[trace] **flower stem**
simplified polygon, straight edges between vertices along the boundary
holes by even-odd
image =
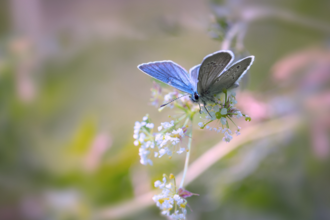
[[[238,127],[234,121],[228,116],[226,117],[237,127]]]
[[[211,120],[205,124],[203,124],[205,125],[200,128],[203,129],[204,129],[206,125],[207,125],[213,121],[215,120]]]
[[[190,155],[191,150],[192,136],[192,127],[190,131],[189,134],[190,132],[190,137],[188,141],[188,152],[186,153],[186,157],[185,162],[183,174],[179,188],[182,188],[184,184],[184,182],[188,168]],[[192,117],[191,119],[191,124],[192,122]]]

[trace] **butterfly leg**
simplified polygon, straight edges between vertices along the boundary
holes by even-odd
[[[199,109],[200,107],[199,113],[202,114],[202,112],[201,108],[200,103],[198,103],[199,105]]]
[[[206,109],[206,104],[207,103],[203,102],[205,110],[206,110],[210,117],[211,119],[212,117],[209,112],[207,108]]]

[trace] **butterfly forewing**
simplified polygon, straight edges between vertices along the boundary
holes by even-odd
[[[155,62],[145,63],[138,66],[139,69],[150,76],[167,84],[176,88],[177,89],[187,93],[193,94],[194,93],[194,89],[191,81],[189,76],[184,68],[183,68],[177,64],[171,61],[157,61],[159,62]]]
[[[200,65],[197,65],[191,68],[188,75],[186,70],[172,61],[161,61],[145,63],[138,66],[139,69],[150,76],[184,92],[191,94],[190,98],[193,102],[204,103],[204,108],[208,101],[209,102],[214,102],[214,96],[224,91],[224,89],[231,89],[237,87],[239,81],[251,66],[254,60],[254,56],[247,57],[237,62],[228,68],[227,67],[235,57],[231,51],[223,50],[222,51],[218,51],[205,57]]]
[[[227,90],[232,88],[237,87],[239,81],[251,66],[254,60],[254,56],[250,56],[241,60],[234,64],[220,75],[220,76],[216,78],[212,84],[209,89],[209,94],[213,95],[221,93],[224,89],[228,89]]]
[[[199,72],[198,81],[198,90],[199,94],[203,94],[204,92],[208,90],[209,87],[213,82],[226,67],[232,60],[234,56],[232,52],[230,51],[223,50],[206,56],[202,62]]]

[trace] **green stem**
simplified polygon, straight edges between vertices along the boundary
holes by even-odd
[[[183,174],[179,188],[182,188],[184,184],[184,182],[188,168],[190,155],[191,148],[192,138],[192,127],[189,133],[190,133],[189,137],[190,136],[188,143],[188,152],[186,154],[185,164]],[[191,119],[191,124],[192,122],[192,117]]]
[[[175,192],[177,192],[176,187],[176,180],[174,176],[173,183],[174,181]],[[174,201],[174,205],[175,209],[174,212],[178,211],[177,210],[177,206],[176,201]]]
[[[229,130],[229,124],[227,119],[226,122],[226,126]]]
[[[210,121],[203,125],[205,126],[201,127],[201,129],[204,129],[206,125],[207,125],[213,121],[215,120],[212,120]]]
[[[237,127],[238,127],[235,123],[231,118],[227,116],[228,119]]]
[[[189,120],[189,118],[187,118],[183,126],[184,127],[188,124]]]

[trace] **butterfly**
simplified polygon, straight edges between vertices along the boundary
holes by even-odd
[[[234,58],[233,52],[226,50],[221,50],[205,56],[201,64],[195,66],[190,69],[188,74],[186,70],[174,62],[169,60],[145,63],[138,65],[138,69],[152,77],[165,83],[183,92],[187,93],[190,97],[191,101],[200,104],[201,102],[207,112],[206,104],[210,102],[215,102],[215,96],[227,90],[235,88],[239,86],[239,81],[251,66],[254,60],[254,56],[249,56],[242,59],[231,65],[230,64]],[[168,103],[161,106],[162,107],[170,103]],[[182,96],[178,98],[184,97]],[[171,101],[175,101],[176,99]]]

